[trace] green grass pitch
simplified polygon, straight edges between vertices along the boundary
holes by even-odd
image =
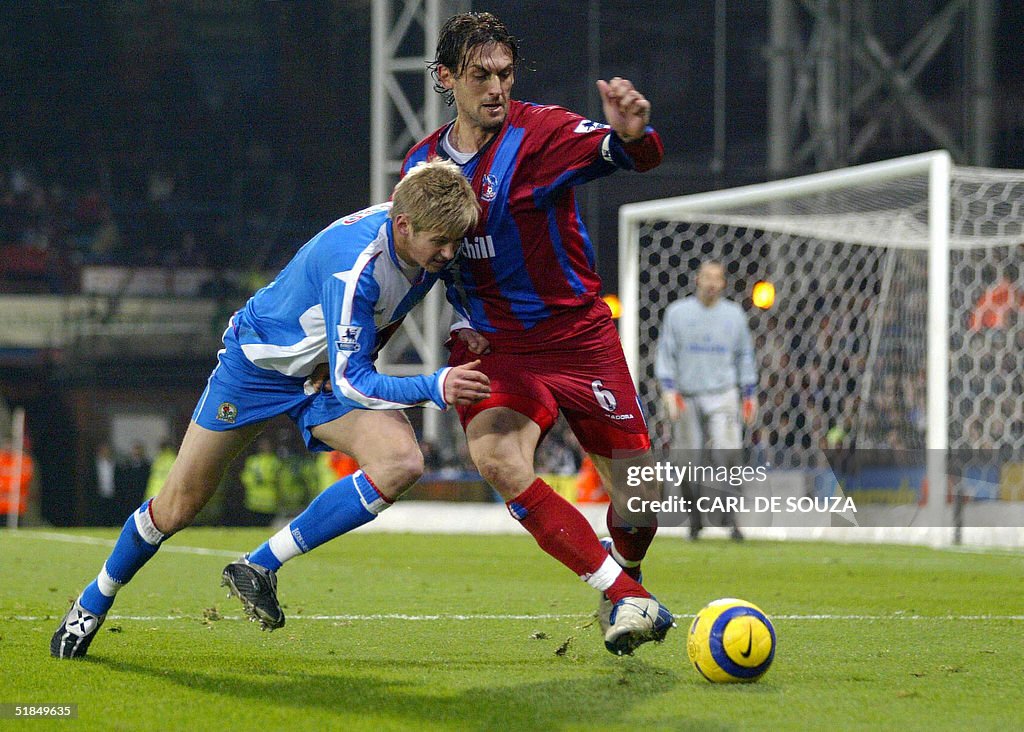
[[[241,619],[240,606],[219,587],[220,570],[237,552],[259,544],[264,531],[191,529],[174,538],[121,594],[85,661],[58,661],[48,657],[49,638],[72,596],[99,570],[115,530],[0,533],[0,703],[78,703],[77,721],[0,720],[0,728],[103,730],[418,730],[899,729],[920,730],[1020,728],[1024,695],[1024,555],[885,546],[703,541],[658,537],[645,567],[648,585],[676,614],[679,625],[662,645],[647,644],[630,659],[608,655],[589,616],[596,606],[596,594],[536,547],[528,536],[349,535],[293,561],[280,573],[280,595],[289,618],[286,627],[270,634]],[[759,604],[774,620],[779,639],[773,668],[754,685],[715,686],[704,681],[686,660],[685,637],[690,618],[707,600],[734,595]]]

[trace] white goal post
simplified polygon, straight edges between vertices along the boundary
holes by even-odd
[[[945,451],[985,447],[1018,451],[1024,446],[1024,414],[1019,403],[1019,346],[1024,344],[1024,316],[998,311],[995,323],[981,322],[984,297],[996,287],[1006,287],[1012,295],[1024,292],[1017,269],[1024,240],[1024,172],[953,166],[948,152],[938,151],[791,179],[622,206],[619,217],[619,293],[623,307],[619,327],[625,354],[648,413],[655,442],[665,439],[666,423],[659,409],[652,363],[661,315],[669,302],[693,293],[692,275],[701,259],[716,259],[726,265],[727,296],[748,308],[759,363],[762,445],[775,450],[780,467],[811,467],[827,433],[830,441],[859,438],[859,446],[927,448],[929,485],[945,485]],[[763,312],[751,306],[750,289],[758,279],[772,281],[777,291],[776,305]],[[935,527],[946,510],[944,491],[930,491],[927,510]]]
[[[5,491],[8,505],[8,513],[6,521],[7,529],[17,529],[20,515],[25,508],[21,504],[21,479],[24,469],[25,408],[17,407],[12,411],[10,441],[11,462],[7,466],[0,467],[0,471],[6,468],[6,474],[2,476],[2,487]]]

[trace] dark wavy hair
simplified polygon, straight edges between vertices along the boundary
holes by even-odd
[[[455,15],[449,18],[440,31],[434,59],[428,66],[434,79],[434,90],[442,94],[447,105],[454,104],[454,92],[444,88],[439,79],[438,67],[442,65],[450,69],[455,76],[460,76],[474,49],[489,43],[501,44],[507,48],[512,58],[513,67],[518,66],[520,59],[518,38],[512,36],[504,22],[489,12],[468,12]]]

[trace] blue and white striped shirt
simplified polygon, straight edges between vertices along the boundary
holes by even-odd
[[[434,406],[445,410],[443,387],[448,367],[429,375],[397,377],[377,373],[374,366],[375,356],[409,311],[424,298],[439,276],[419,269],[408,278],[395,252],[389,202],[358,211],[331,224],[303,246],[272,283],[258,291],[234,317],[233,325],[244,356],[257,367],[300,379],[309,376],[317,364],[329,362],[334,395],[345,405],[365,409],[402,409],[413,406]]]

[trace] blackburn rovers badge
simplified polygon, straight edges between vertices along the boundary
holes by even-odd
[[[238,415],[238,410],[235,404],[224,402],[219,405],[216,416],[217,420],[229,423],[235,423]]]

